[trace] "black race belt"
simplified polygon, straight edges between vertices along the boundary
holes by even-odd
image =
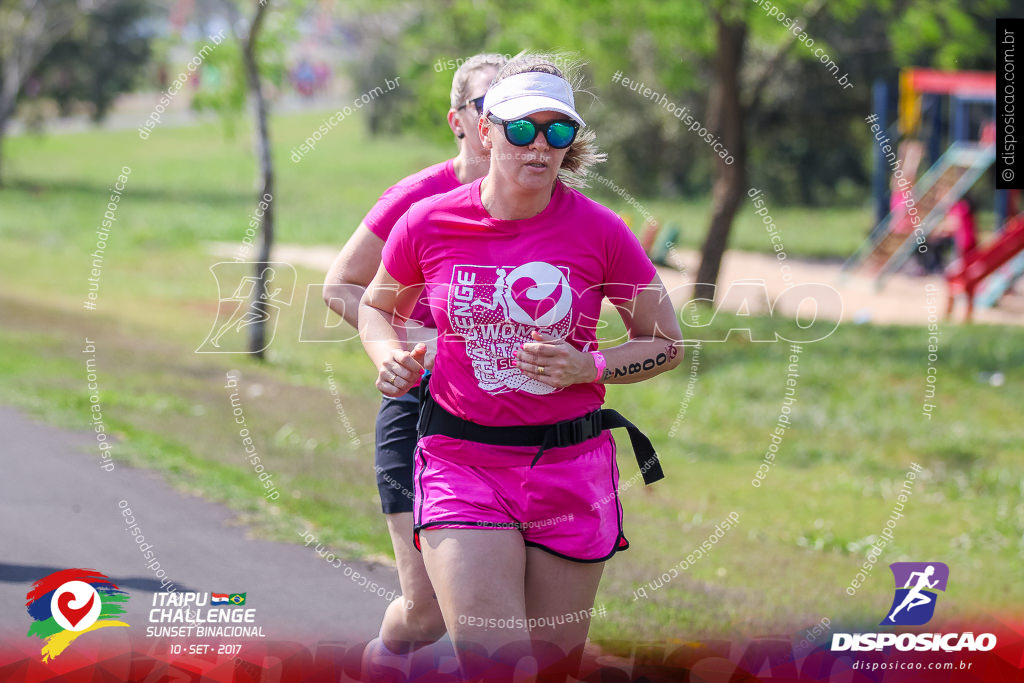
[[[452,414],[439,405],[431,396],[427,377],[421,382],[420,413],[417,429],[419,437],[438,435],[492,445],[528,447],[540,447],[531,464],[535,465],[546,449],[576,445],[598,436],[606,429],[626,428],[645,484],[649,485],[663,478],[664,474],[657,455],[649,438],[637,427],[614,409],[599,409],[577,418],[546,425],[488,426],[469,421]]]

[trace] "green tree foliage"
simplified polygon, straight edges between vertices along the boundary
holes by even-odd
[[[734,219],[751,184],[769,190],[777,201],[834,202],[846,187],[865,187],[868,137],[862,118],[871,107],[871,81],[921,57],[943,61],[979,56],[985,33],[969,10],[958,8],[954,1],[834,0],[706,0],[700,3],[672,3],[653,0],[598,0],[579,4],[525,0],[509,7],[494,0],[451,0],[421,6],[401,4],[361,8],[367,17],[386,18],[386,35],[373,32],[373,19],[359,19],[364,64],[392,67],[406,79],[403,100],[389,100],[390,121],[440,136],[440,120],[448,102],[442,97],[452,61],[482,51],[515,53],[522,49],[576,51],[590,62],[589,73],[597,102],[577,104],[609,152],[610,163],[599,171],[616,179],[617,184],[640,196],[710,191],[711,204],[694,295],[710,302]],[[1000,11],[1000,0],[988,0],[986,9]],[[922,29],[910,39],[911,28]]]
[[[70,34],[55,44],[36,69],[29,95],[36,98],[52,98],[63,115],[70,114],[75,103],[88,103],[92,119],[99,121],[104,118],[115,98],[122,93],[132,91],[151,58],[151,38],[146,29],[146,20],[153,10],[147,0],[117,0],[99,8],[76,26]]]
[[[954,0],[936,0],[932,2],[911,2],[895,16],[890,33],[893,38],[893,60],[897,66],[928,66],[940,69],[995,70],[995,17],[1024,17],[1024,3],[1019,0],[977,0],[967,3]]]
[[[351,6],[342,22],[351,25],[359,48],[352,70],[357,87],[371,87],[399,73],[401,89],[370,106],[372,131],[410,129],[442,141],[449,138],[443,122],[455,61],[481,51],[516,54],[520,49],[573,51],[586,61],[591,96],[581,94],[578,104],[610,158],[600,172],[639,196],[707,193],[716,159],[712,150],[664,107],[610,81],[616,71],[661,93],[702,122],[707,124],[716,42],[712,10],[746,23],[748,30],[742,74],[744,104],[752,105],[748,122],[750,183],[770,192],[776,201],[815,204],[862,198],[869,171],[863,118],[871,109],[871,84],[878,78],[894,79],[899,66],[993,69],[993,18],[1011,11],[1010,0],[989,0],[965,5],[954,0],[864,1],[724,0],[702,3],[678,3],[647,0],[596,0],[588,3],[525,1],[510,5],[493,0],[450,0],[430,3],[367,3]],[[855,87],[844,89],[814,51],[818,47],[832,59]],[[800,25],[814,45],[807,47],[791,29]],[[757,103],[750,96],[763,83]],[[792,20],[789,27],[778,18],[781,14]]]
[[[118,0],[22,0],[11,2],[0,1],[0,170],[2,170],[4,139],[19,100],[26,94],[26,84],[39,82],[34,80],[42,61],[48,57],[55,46],[81,27],[90,27],[90,16],[105,11]],[[119,23],[123,15],[116,14],[109,17],[115,24]],[[109,94],[105,94],[96,98],[101,104]]]
[[[224,41],[207,55],[200,70],[199,88],[193,96],[191,106],[195,111],[214,111],[222,121],[226,138],[234,138],[250,95],[243,60],[242,43],[240,39]],[[262,79],[270,88],[279,89],[283,87],[287,78],[286,52],[288,44],[293,44],[297,37],[295,23],[297,12],[295,4],[281,3],[281,9],[276,5],[267,14],[257,38],[255,50],[259,57],[259,68]],[[199,40],[195,46],[196,53],[206,44],[207,40]],[[243,11],[248,11],[249,5],[245,3],[238,3]]]

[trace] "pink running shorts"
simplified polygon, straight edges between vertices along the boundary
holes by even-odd
[[[622,530],[623,511],[617,494],[618,474],[615,442],[608,430],[586,443],[592,447],[576,456],[564,454],[567,449],[547,449],[536,465],[530,467],[531,457],[511,455],[507,447],[495,446],[434,435],[421,439],[416,451],[414,477],[414,530],[416,547],[420,548],[420,530],[435,528],[518,529],[527,546],[535,546],[560,557],[579,562],[602,562],[629,546]]]

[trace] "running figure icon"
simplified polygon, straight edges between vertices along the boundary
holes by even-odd
[[[254,276],[244,278],[232,295],[229,300],[238,302],[236,309],[227,321],[210,340],[211,345],[220,348],[220,338],[229,331],[241,332],[244,328],[259,322],[265,322],[270,319],[272,309],[276,310],[277,306],[268,305],[272,302],[282,303],[276,300],[282,290],[280,287],[270,290],[270,285],[276,273],[274,269],[268,266],[262,273],[266,283],[267,291],[261,295],[261,307],[250,306],[248,301],[258,284],[259,278]]]
[[[910,589],[901,603],[887,617],[889,621],[895,623],[895,615],[905,607],[908,612],[915,607],[928,604],[934,600],[934,596],[921,592],[926,588],[931,589],[936,587],[939,582],[938,578],[933,582],[928,580],[935,572],[935,567],[929,564],[924,571],[911,573],[904,587]],[[916,585],[910,586],[914,581],[916,576]]]
[[[496,272],[497,277],[493,285],[494,289],[492,302],[488,303],[480,299],[473,301],[472,305],[477,306],[481,306],[493,311],[500,306],[504,319],[509,319],[510,314],[507,299],[506,269],[497,267]]]

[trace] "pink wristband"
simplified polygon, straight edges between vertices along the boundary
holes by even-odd
[[[594,382],[599,382],[601,379],[606,368],[606,359],[600,351],[592,351],[589,353],[593,356],[596,368],[596,376]]]

